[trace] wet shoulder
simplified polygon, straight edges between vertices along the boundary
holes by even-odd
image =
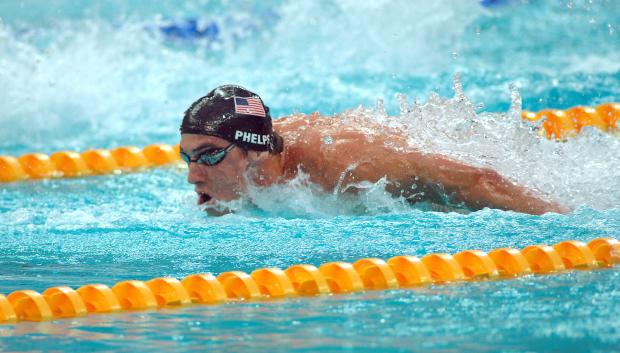
[[[321,155],[322,153],[321,146],[326,123],[323,117],[316,115],[306,115],[298,114],[274,120],[274,130],[283,138],[285,147],[287,168],[296,169],[299,167],[306,172],[314,175],[314,171],[320,168],[322,159]]]
[[[367,130],[368,126],[359,124],[353,121],[339,117],[327,117],[316,114],[292,116],[281,119],[274,123],[274,128],[284,138],[287,156],[287,165],[291,168],[299,167],[305,172],[309,174],[311,179],[327,188],[333,187],[342,173],[349,168],[360,158],[360,151],[364,149],[365,145],[376,143],[384,140],[376,138],[379,130],[375,129],[369,134]]]

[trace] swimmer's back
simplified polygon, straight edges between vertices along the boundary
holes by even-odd
[[[317,113],[310,115],[294,115],[274,120],[274,128],[284,139],[286,166],[292,173],[298,167],[310,176],[310,180],[321,185],[330,192],[336,187],[361,181],[375,182],[386,174],[381,173],[382,168],[393,170],[400,170],[404,173],[412,173],[412,165],[405,160],[397,161],[398,165],[384,165],[394,163],[393,159],[382,159],[387,154],[392,154],[394,148],[408,149],[406,141],[397,131],[390,131],[385,127],[366,119],[353,116],[345,116],[325,117]],[[389,139],[390,148],[386,143]]]

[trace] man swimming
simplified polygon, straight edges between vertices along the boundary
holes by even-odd
[[[380,125],[366,119],[350,118],[346,120],[320,116],[299,114],[278,119],[272,122],[269,109],[256,94],[240,86],[225,85],[216,88],[192,104],[185,113],[181,126],[181,157],[189,164],[188,182],[195,186],[199,205],[212,204],[216,201],[230,201],[245,195],[250,183],[262,187],[291,180],[300,172],[309,175],[309,181],[319,185],[327,192],[354,193],[359,189],[354,186],[361,182],[376,182],[383,178],[387,180],[386,190],[394,196],[403,197],[412,202],[426,200],[435,201],[443,195],[472,209],[488,207],[534,214],[550,212],[566,213],[567,209],[538,195],[532,190],[516,185],[492,170],[474,167],[441,155],[424,153],[411,147],[402,131]]]

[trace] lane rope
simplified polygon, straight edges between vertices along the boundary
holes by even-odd
[[[0,156],[0,182],[12,182],[26,180],[33,180],[68,177],[80,177],[93,175],[118,174],[125,172],[137,171],[153,167],[174,164],[180,161],[179,145],[172,146],[165,144],[152,144],[142,149],[132,146],[115,148],[111,150],[99,149],[92,149],[81,153],[70,151],[61,151],[48,155],[41,153],[28,153],[19,157],[5,156]]]
[[[155,278],[147,281],[129,280],[116,283],[111,288],[103,284],[87,284],[75,290],[67,286],[50,287],[41,293],[33,290],[17,290],[6,296],[0,294],[0,323],[13,323],[23,321],[41,321],[127,311],[153,310],[158,308],[205,304],[219,304],[237,302],[250,302],[306,296],[316,296],[349,293],[370,290],[390,290],[420,286],[514,278],[527,275],[560,273],[569,270],[589,270],[612,267],[620,263],[620,242],[612,238],[596,238],[587,244],[576,240],[562,241],[552,246],[544,245],[531,245],[520,250],[512,248],[501,248],[486,252],[479,250],[466,250],[453,255],[442,253],[427,254],[421,258],[407,255],[393,257],[386,261],[376,258],[363,258],[352,263],[342,262],[328,262],[317,267],[306,264],[293,265],[285,270],[277,268],[260,268],[248,274],[240,271],[223,272],[216,277],[210,273],[189,275],[182,280],[170,277]]]
[[[522,118],[528,121],[541,123],[541,127],[540,131],[547,139],[564,140],[570,137],[573,137],[580,133],[584,127],[589,126],[595,127],[602,131],[609,133],[617,132],[620,119],[620,103],[603,103],[596,107],[577,106],[565,110],[547,109],[536,112],[522,111]]]

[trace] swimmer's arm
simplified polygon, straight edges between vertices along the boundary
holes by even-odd
[[[542,214],[548,212],[567,213],[569,210],[556,203],[545,200],[541,195],[537,195],[534,191],[515,184],[491,169],[479,168],[439,155],[425,154],[416,151],[412,152],[399,152],[384,146],[376,145],[357,146],[356,151],[362,161],[351,173],[352,181],[366,180],[375,181],[385,176],[389,181],[404,185],[410,184],[413,176],[419,177],[422,182],[440,184],[449,192],[454,193],[469,206],[475,208],[489,207],[533,214]],[[370,160],[362,156],[373,156]]]
[[[556,203],[547,200],[533,190],[515,184],[491,169],[475,167],[437,154],[425,154],[411,148],[409,142],[394,132],[385,132],[384,136],[374,135],[370,137],[354,128],[343,128],[338,126],[328,131],[333,143],[325,144],[323,139],[325,132],[309,134],[302,149],[312,150],[313,146],[321,146],[317,152],[308,155],[314,156],[305,167],[312,179],[329,190],[346,190],[348,185],[354,186],[357,182],[366,181],[376,182],[384,177],[394,185],[389,192],[397,194],[413,184],[426,184],[433,183],[442,185],[447,192],[453,193],[470,207],[475,208],[490,207],[527,213],[538,214],[549,212],[568,213],[570,210]],[[420,181],[413,181],[416,176]]]
[[[567,213],[569,210],[556,203],[546,200],[535,192],[525,187],[515,184],[495,171],[490,169],[474,167],[461,162],[452,160],[442,156],[434,155],[422,155],[418,153],[408,154],[408,159],[418,160],[417,165],[427,179],[441,184],[449,190],[456,192],[459,197],[469,205],[478,208],[489,207],[533,214],[542,214],[548,212]]]

